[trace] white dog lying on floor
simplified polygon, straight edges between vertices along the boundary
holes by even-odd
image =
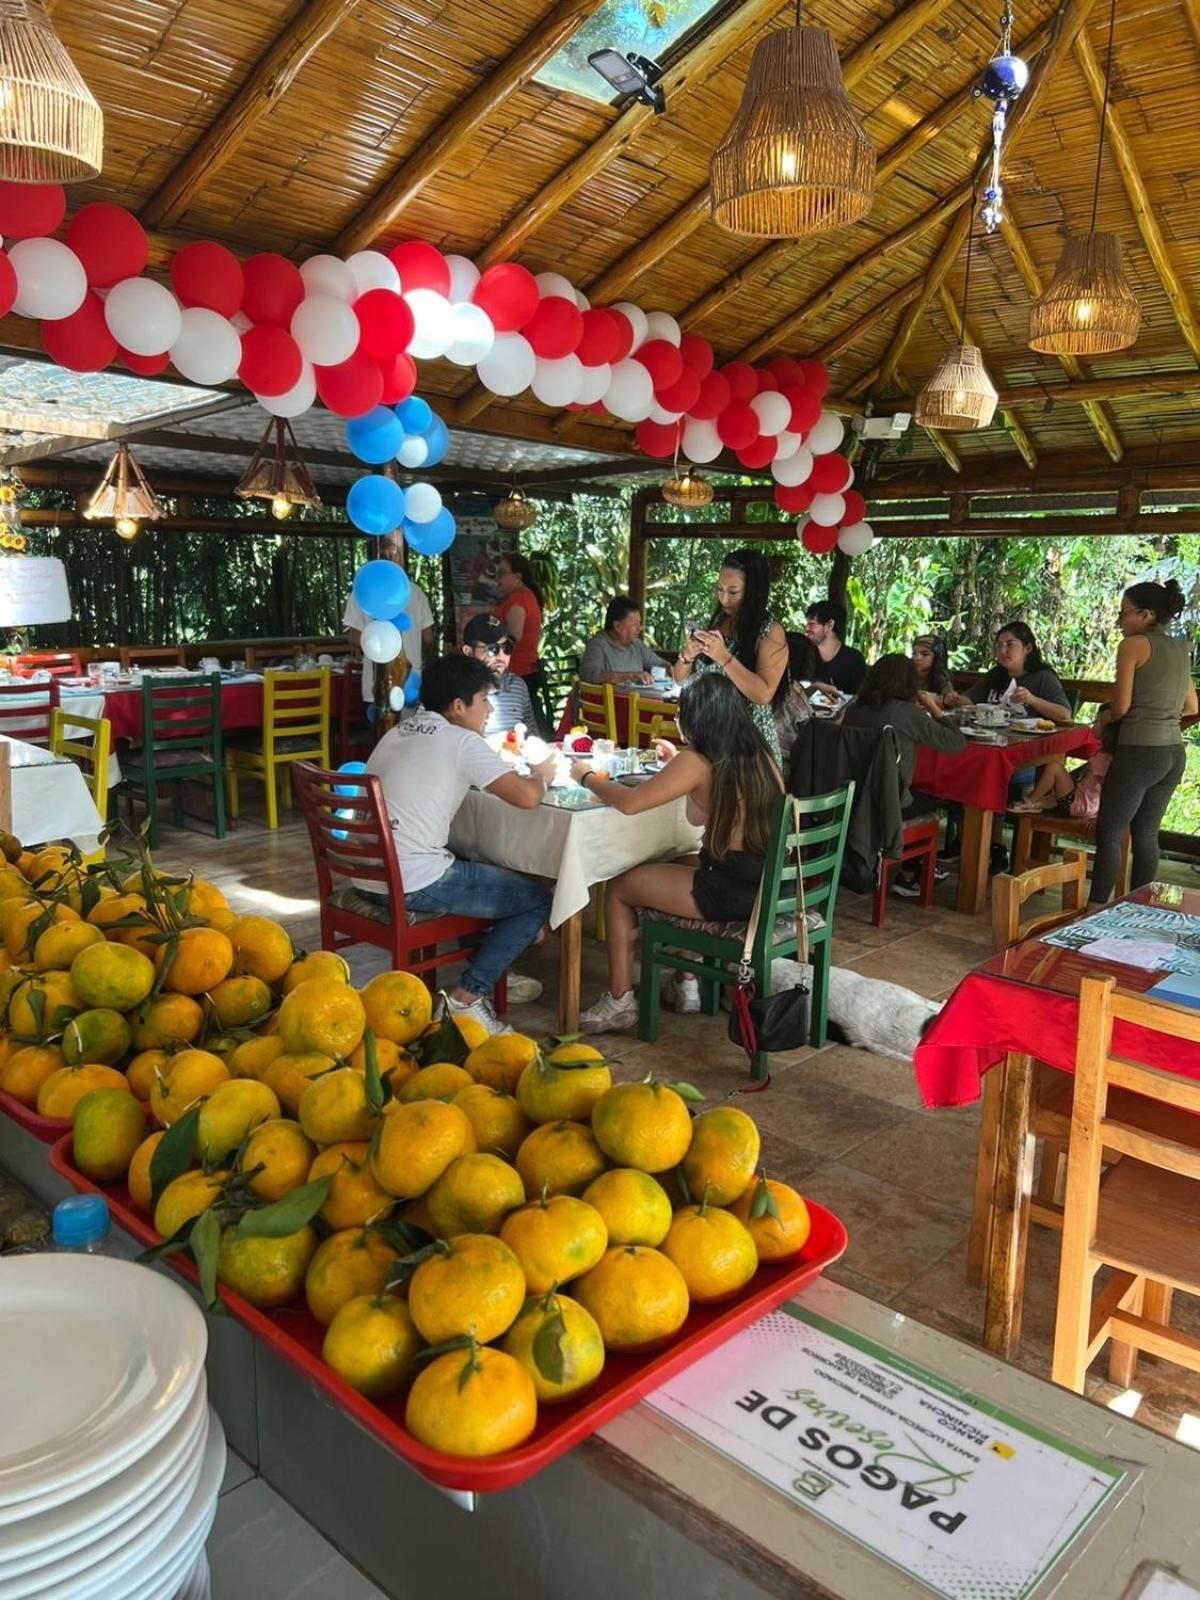
[[[911,1061],[915,1047],[932,1017],[939,1012],[941,1005],[894,984],[835,966],[831,968],[828,1013],[831,1030],[841,1034],[848,1044],[905,1062]],[[812,968],[783,958],[772,961],[772,990],[775,994],[800,982],[811,988]]]

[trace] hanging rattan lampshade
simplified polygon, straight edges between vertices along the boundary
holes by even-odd
[[[522,490],[514,485],[507,497],[497,502],[493,509],[493,516],[497,526],[506,532],[518,533],[532,526],[537,517],[537,510],[526,498]]]
[[[289,422],[281,418],[274,418],[268,423],[246,470],[234,491],[240,498],[259,498],[270,502],[273,515],[282,520],[297,506],[320,507],[321,501],[296,441]]]
[[[1069,239],[1053,279],[1031,310],[1028,343],[1032,349],[1047,354],[1076,356],[1109,353],[1134,344],[1140,327],[1140,307],[1123,271],[1120,239],[1114,233],[1091,233]]]
[[[662,497],[665,502],[680,509],[699,509],[710,505],[714,498],[714,487],[692,468],[685,466],[683,470],[674,472],[661,486]]]
[[[967,431],[985,428],[991,423],[997,407],[998,395],[984,365],[979,347],[967,344],[955,345],[948,349],[935,372],[916,399],[915,418],[920,425],[945,431]]]
[[[70,183],[95,177],[101,172],[103,151],[103,113],[50,24],[43,0],[0,0],[0,179],[24,183],[45,182]]]
[[[157,520],[167,516],[167,511],[149,485],[138,463],[126,443],[121,442],[82,515],[89,520],[107,519],[129,521]]]
[[[739,110],[712,160],[710,175],[713,219],[733,233],[766,237],[797,237],[826,231],[855,221],[869,209],[872,200],[876,159],[874,147],[850,104],[833,35],[825,28],[796,25],[771,32],[758,45],[752,59]]]

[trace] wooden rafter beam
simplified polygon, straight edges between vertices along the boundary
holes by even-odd
[[[1056,384],[1034,384],[1000,390],[1000,404],[1004,406],[1044,405],[1047,400],[1080,404],[1095,401],[1147,398],[1157,396],[1195,396],[1197,389],[1196,373],[1167,373],[1110,379],[1102,378]]]
[[[1200,47],[1200,0],[1183,0],[1183,7],[1188,24],[1196,44]]]
[[[1009,204],[1006,200],[1005,212],[1001,225],[1001,232],[1017,270],[1032,300],[1036,301],[1043,291],[1044,283]],[[1103,402],[1084,402],[1084,413],[1097,437],[1112,460],[1120,461],[1125,451],[1111,413]],[[1077,381],[1087,380],[1088,374],[1082,363],[1074,356],[1064,355],[1057,358],[1062,369],[1070,379]]]
[[[1129,137],[1120,114],[1110,98],[1106,118],[1107,142],[1114,157],[1141,236],[1170,303],[1174,317],[1193,357],[1200,362],[1200,321],[1183,278],[1176,266],[1155,215],[1154,205],[1143,178]],[[1075,55],[1098,113],[1104,103],[1104,74],[1088,38],[1081,32],[1074,41]]]
[[[904,308],[920,292],[921,278],[917,277],[893,292],[815,352],[815,358],[827,364],[858,343],[895,312]]]
[[[951,267],[957,259],[974,217],[972,207],[963,204],[957,209],[923,278],[920,292],[907,308],[894,337],[882,360],[879,375],[873,387],[873,393],[880,394],[888,388],[918,324],[924,320],[931,304]]]
[[[168,226],[176,222],[284,95],[304,65],[356,7],[361,0],[310,0],[270,47],[224,111],[193,146],[142,210],[142,220],[151,227]]]
[[[949,321],[953,337],[959,337],[983,350],[977,329],[968,321],[964,321],[959,308],[947,286],[944,282],[938,290],[938,298],[942,308]],[[1032,470],[1036,470],[1038,459],[1035,446],[1026,428],[1014,411],[1004,410],[1002,414],[1005,426],[1026,465]],[[992,371],[985,351],[983,357],[985,367]]]
[[[487,75],[447,118],[434,128],[340,233],[333,248],[338,254],[348,255],[375,242],[392,224],[493,113],[522,85],[529,81],[598,8],[604,0],[559,0],[494,71]]]

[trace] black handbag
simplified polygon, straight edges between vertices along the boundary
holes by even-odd
[[[809,988],[801,982],[776,994],[756,996],[751,956],[762,911],[763,887],[761,883],[747,928],[733,996],[728,1033],[731,1041],[742,1048],[750,1059],[759,1051],[776,1052],[801,1048],[808,1043],[811,1011],[811,998]],[[797,850],[796,913],[797,957],[802,964],[808,961],[808,929],[804,906],[802,861]],[[795,824],[799,832],[799,813],[793,800]]]

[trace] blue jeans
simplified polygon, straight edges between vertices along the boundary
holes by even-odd
[[[552,897],[548,887],[528,877],[493,865],[457,859],[434,884],[405,896],[407,907],[415,911],[476,917],[494,922],[463,974],[460,986],[478,995],[487,994],[535,938],[549,915]]]

